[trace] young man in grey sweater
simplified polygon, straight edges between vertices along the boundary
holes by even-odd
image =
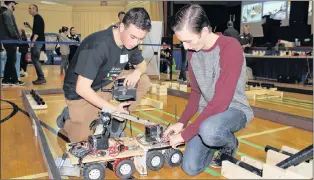
[[[175,149],[178,144],[186,143],[186,147],[183,159],[182,168],[187,174],[192,176],[200,173],[209,165],[220,167],[222,160],[220,155],[223,153],[233,156],[236,152],[238,147],[238,141],[234,134],[245,127],[253,118],[253,112],[249,104],[245,93],[246,75],[246,64],[244,55],[241,46],[237,40],[233,38],[214,34],[211,30],[210,24],[205,12],[201,6],[194,4],[190,4],[179,10],[174,16],[171,27],[178,39],[183,42],[184,48],[188,50],[188,68],[191,84],[191,93],[186,108],[178,122],[168,127],[164,134],[165,138],[169,138],[171,144]],[[200,115],[188,126],[189,121],[198,110]],[[216,150],[220,152],[214,160],[213,156]]]

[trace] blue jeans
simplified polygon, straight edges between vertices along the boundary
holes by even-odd
[[[39,44],[34,44],[34,45],[31,49],[31,59],[36,71],[38,81],[39,80],[45,80],[44,74],[42,69],[40,61],[40,57],[41,49],[43,45]]]
[[[203,171],[209,164],[212,161],[215,151],[224,147],[229,147],[234,148],[236,145],[236,138],[234,133],[242,129],[246,126],[246,115],[241,111],[234,108],[230,108],[225,111],[221,113],[208,118],[201,124],[199,130],[199,134],[190,140],[186,145],[184,156],[182,162],[182,168],[185,173],[191,176],[197,175]]]

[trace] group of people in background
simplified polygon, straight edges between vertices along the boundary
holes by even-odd
[[[18,46],[21,54],[21,68],[24,72],[22,73],[22,77],[26,75],[27,67],[26,55],[30,47],[31,59],[32,63],[36,69],[37,79],[31,82],[35,85],[45,84],[46,80],[41,66],[40,59],[40,54],[42,50],[45,50],[45,47],[43,43],[34,43],[37,42],[45,42],[45,24],[44,20],[41,15],[37,14],[39,10],[37,5],[31,4],[29,7],[28,11],[31,16],[33,16],[33,25],[31,26],[28,22],[24,22],[24,26],[32,31],[32,34],[30,38],[31,43],[27,44],[7,43],[2,44],[6,52],[7,60],[5,66],[3,78],[1,85],[23,85],[26,83],[19,80],[17,75],[17,71],[15,67],[16,63],[16,54]],[[24,29],[18,29],[13,12],[15,11],[15,7],[18,3],[15,1],[4,1],[4,3],[1,7],[0,12],[0,16],[3,18],[0,18],[0,40],[19,41],[27,41],[27,37]]]
[[[3,79],[1,85],[18,85],[20,86],[26,83],[18,79],[17,73],[20,73],[20,77],[24,77],[28,75],[27,70],[28,61],[30,59],[36,71],[37,79],[31,82],[35,85],[42,85],[46,84],[46,79],[41,66],[40,58],[41,52],[46,50],[44,43],[39,43],[46,41],[45,36],[45,22],[41,15],[38,13],[39,9],[37,5],[33,4],[30,5],[28,11],[31,16],[33,16],[33,22],[32,26],[27,22],[23,23],[26,28],[31,30],[33,32],[29,40],[27,37],[25,29],[17,27],[14,15],[15,8],[18,3],[15,1],[6,1],[1,5],[0,14],[1,18],[0,19],[0,40],[7,40],[30,41],[38,43],[24,43],[20,44],[8,43],[2,43],[0,48],[6,51],[7,60],[5,65]],[[78,47],[77,43],[72,44],[74,45],[64,44],[60,44],[58,49],[56,49],[57,54],[61,56],[60,76],[64,76],[69,63],[73,57]],[[80,38],[76,33],[76,29],[73,27],[69,28],[64,26],[59,31],[58,38],[58,42],[80,42]],[[20,72],[17,72],[15,67],[17,59],[16,52],[20,52]],[[30,56],[26,56],[29,52]]]
[[[240,34],[234,27],[234,23],[232,21],[228,21],[227,26],[228,28],[224,31],[223,35],[226,36],[232,37],[238,40],[240,43],[243,49],[245,50],[249,47],[251,47],[253,43],[253,36],[251,35],[249,31],[249,27],[247,25],[243,27],[243,34]]]
[[[71,27],[69,31],[69,28],[65,26],[64,26],[59,30],[59,34],[57,38],[57,40],[62,43],[56,46],[56,53],[61,57],[60,74],[60,76],[64,76],[69,64],[75,53],[79,45],[76,43],[81,41],[80,40],[79,36],[76,34],[76,30],[75,27]],[[65,44],[62,42],[73,42],[73,44]]]

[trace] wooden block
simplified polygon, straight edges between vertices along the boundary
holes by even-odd
[[[239,166],[228,161],[222,161],[222,164],[221,173],[225,178],[230,179],[261,179],[263,178],[259,176]]]
[[[263,165],[264,163],[258,161],[250,158],[246,156],[241,156],[241,161],[245,162],[246,163],[259,169],[262,169],[263,167]]]
[[[171,85],[171,82],[162,82],[161,84],[167,87],[168,89]]]
[[[256,97],[256,99],[261,100],[267,99],[280,98],[280,96],[268,95],[261,95],[263,96]]]
[[[167,92],[163,92],[159,93],[156,93],[156,95],[161,96],[167,96]]]
[[[299,152],[299,150],[286,146],[282,146],[281,150],[284,151],[288,152],[292,154],[295,154]]]
[[[156,94],[157,90],[156,87],[152,87],[151,89],[150,87],[150,93],[152,94]]]
[[[272,150],[268,150],[267,152],[266,159],[266,163],[271,165],[275,165],[280,162],[289,157],[289,156],[286,155]]]
[[[146,105],[154,107],[154,108],[163,109],[163,102],[149,98],[145,98],[145,100],[142,100],[140,105]]]
[[[26,96],[33,110],[38,110],[47,109],[48,108],[47,104],[43,105],[37,105],[37,103],[32,96],[32,95],[29,94],[27,95]]]
[[[183,84],[180,84],[179,86],[179,90],[185,92],[187,92],[187,85]]]
[[[268,91],[267,93],[270,95],[279,96],[281,98],[283,98],[283,92],[279,91]]]
[[[263,165],[263,179],[310,179],[310,178],[300,174],[298,174],[289,170],[282,169],[276,166],[271,165],[267,163]]]

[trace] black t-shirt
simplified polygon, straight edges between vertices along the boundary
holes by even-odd
[[[31,39],[32,41],[33,39],[34,34],[37,34],[38,36],[37,40],[35,41],[45,41],[45,33],[44,35],[45,27],[45,23],[42,17],[38,14],[37,13],[34,17],[33,25],[33,29]]]
[[[77,100],[82,98],[76,93],[76,86],[78,75],[80,75],[89,79],[93,80],[92,86],[91,86],[94,91],[98,91],[100,88],[105,86],[112,82],[121,72],[124,68],[128,62],[135,65],[141,63],[144,59],[142,56],[140,51],[136,48],[129,50],[124,47],[120,49],[115,42],[113,34],[113,30],[114,26],[110,26],[107,30],[100,31],[92,34],[85,38],[80,45],[75,54],[67,70],[64,82],[63,88],[65,95],[66,99],[71,100]]]
[[[250,44],[253,39],[253,36],[249,33],[247,34],[241,34],[239,40],[240,40],[240,44],[243,45]]]

